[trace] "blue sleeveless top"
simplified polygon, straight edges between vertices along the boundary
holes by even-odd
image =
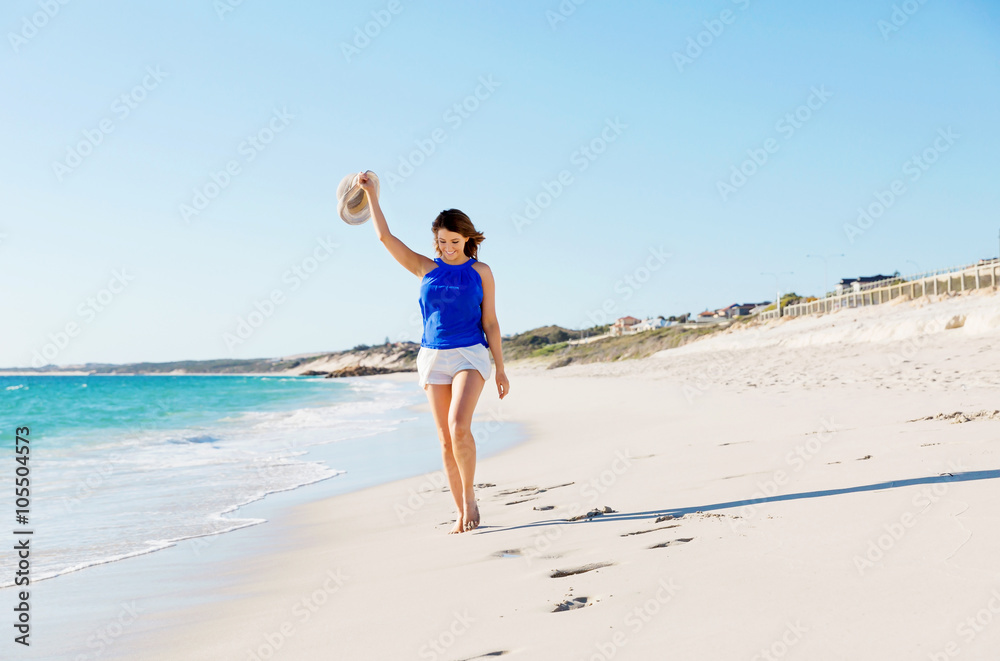
[[[430,271],[423,277],[420,289],[420,305],[423,321],[422,348],[445,349],[464,347],[480,344],[489,347],[482,325],[482,309],[483,291],[481,276],[472,266],[477,260],[470,258],[461,265],[449,265],[440,258],[436,258],[437,267]]]

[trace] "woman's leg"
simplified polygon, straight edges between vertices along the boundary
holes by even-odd
[[[447,478],[456,506],[457,514],[455,527],[449,533],[458,533],[463,531],[464,503],[464,495],[460,473],[453,451],[451,434],[448,422],[449,410],[452,397],[452,384],[427,384],[425,388],[441,445],[444,471]]]
[[[474,369],[458,371],[453,378],[451,394],[451,404],[448,415],[448,424],[454,456],[458,469],[464,501],[464,530],[472,530],[479,525],[480,517],[474,491],[476,456],[476,446],[471,430],[471,423],[474,411],[485,382],[480,372]]]

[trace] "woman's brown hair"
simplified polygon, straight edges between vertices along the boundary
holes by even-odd
[[[434,236],[434,246],[436,254],[440,257],[441,253],[437,238],[438,230],[443,229],[460,234],[468,239],[464,251],[467,257],[477,258],[479,244],[485,239],[484,234],[476,229],[468,216],[460,210],[454,209],[448,209],[440,213],[432,223],[432,232]]]

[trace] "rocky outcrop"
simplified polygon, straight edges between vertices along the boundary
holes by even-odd
[[[415,359],[420,345],[409,341],[369,347],[361,347],[351,350],[311,356],[286,372],[291,375],[310,375],[314,376],[331,374],[339,371],[361,367],[370,368],[378,368],[386,370],[382,372],[371,372],[372,374],[399,371],[415,371],[416,367]]]
[[[326,378],[350,377],[359,376],[366,376],[402,372],[412,372],[416,371],[415,367],[411,369],[401,368],[394,369],[390,368],[360,365],[356,365],[335,370],[327,374]]]

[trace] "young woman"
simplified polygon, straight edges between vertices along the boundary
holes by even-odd
[[[474,492],[476,446],[471,431],[472,416],[485,383],[491,374],[490,353],[496,366],[495,382],[501,399],[509,393],[509,384],[504,370],[500,331],[495,311],[495,283],[490,267],[476,259],[478,247],[484,238],[464,212],[454,209],[442,211],[431,225],[437,257],[433,260],[410,249],[389,231],[375,192],[375,182],[364,173],[360,173],[358,183],[366,191],[377,236],[396,260],[410,272],[421,278],[420,301],[423,323],[421,346],[416,359],[420,385],[426,391],[442,447],[444,468],[458,512],[456,523],[450,534],[476,529],[481,520]]]

